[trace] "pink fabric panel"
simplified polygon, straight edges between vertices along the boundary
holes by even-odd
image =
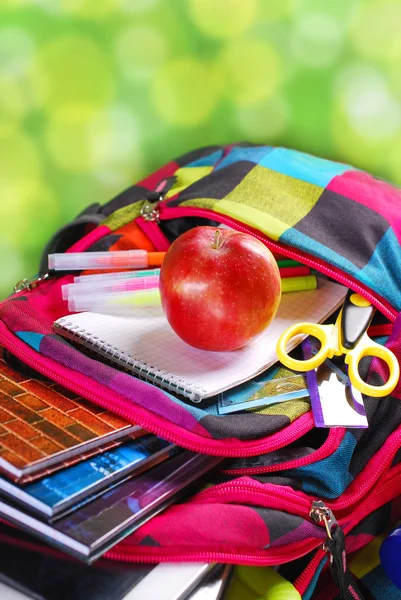
[[[389,184],[379,180],[364,172],[358,171],[348,171],[341,175],[334,177],[326,188],[347,197],[373,210],[383,216],[391,225],[398,240],[401,244],[401,190],[396,188]]]

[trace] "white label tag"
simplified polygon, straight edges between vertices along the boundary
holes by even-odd
[[[359,428],[367,428],[368,424],[362,396],[362,394],[351,385],[348,377],[333,365],[331,361],[327,360],[315,371],[315,375],[317,384],[317,391],[311,399],[312,408],[316,427],[336,427]]]

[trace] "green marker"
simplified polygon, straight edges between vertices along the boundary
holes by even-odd
[[[301,263],[295,260],[291,259],[281,259],[277,261],[279,268],[291,267],[295,267],[306,266]]]

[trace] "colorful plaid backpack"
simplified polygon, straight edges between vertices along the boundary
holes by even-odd
[[[148,522],[106,554],[110,559],[132,561],[215,561],[248,565],[281,565],[280,572],[293,582],[304,599],[312,598],[318,581],[324,581],[329,569],[335,577],[334,597],[363,598],[346,564],[346,556],[361,548],[398,520],[401,514],[399,494],[401,479],[401,387],[397,387],[390,397],[364,399],[369,429],[315,429],[309,402],[302,399],[272,406],[258,412],[220,416],[213,405],[204,408],[181,400],[144,381],[89,358],[54,334],[50,325],[69,311],[61,298],[61,285],[72,281],[72,274],[48,275],[46,267],[48,252],[111,250],[140,247],[149,250],[166,250],[177,236],[193,226],[222,224],[253,234],[274,251],[308,265],[366,297],[378,309],[379,321],[371,330],[400,358],[401,328],[398,314],[401,307],[401,190],[352,167],[281,148],[240,144],[231,146],[202,148],[173,161],[103,206],[92,205],[73,222],[58,232],[46,247],[38,278],[20,283],[18,290],[0,305],[0,343],[19,361],[101,406],[106,407],[154,433],[192,451],[227,457],[219,475],[204,489],[185,503],[178,504]],[[364,377],[373,384],[387,379],[382,362],[364,359]]]

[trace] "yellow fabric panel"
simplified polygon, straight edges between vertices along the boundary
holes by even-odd
[[[210,198],[198,198],[192,199],[186,201],[182,201],[179,206],[186,206],[191,207],[202,208],[212,210],[217,210],[220,201],[216,199]]]
[[[234,202],[244,204],[254,209],[259,213],[261,221],[256,221],[254,225],[262,223],[264,228],[266,219],[272,219],[277,223],[281,223],[282,231],[293,226],[309,213],[320,197],[324,188],[286,175],[261,166],[257,164],[232,191],[227,194],[224,201]],[[274,225],[272,229],[277,229],[279,225]]]
[[[100,225],[105,225],[109,227],[111,231],[115,231],[126,225],[139,216],[144,202],[139,201],[123,207],[115,211],[107,218]]]
[[[379,565],[380,561],[379,554],[379,550],[382,543],[387,536],[389,532],[386,533],[377,537],[363,548],[357,552],[355,554],[352,558],[348,560],[348,566],[351,572],[359,579]]]
[[[215,203],[214,210],[217,212],[231,217],[248,225],[253,228],[257,228],[274,240],[278,240],[281,235],[289,228],[285,223],[258,209],[251,206],[234,201],[228,200],[221,200]]]
[[[254,409],[258,414],[279,415],[283,415],[287,416],[290,420],[292,422],[297,418],[309,411],[311,407],[309,397],[304,397],[306,398],[301,398],[287,401],[262,408]]]
[[[202,166],[200,167],[184,167],[177,170],[174,174],[176,180],[173,186],[167,193],[165,197],[167,199],[176,195],[176,194],[181,192],[189,186],[202,178],[206,176],[213,171],[213,166]]]

